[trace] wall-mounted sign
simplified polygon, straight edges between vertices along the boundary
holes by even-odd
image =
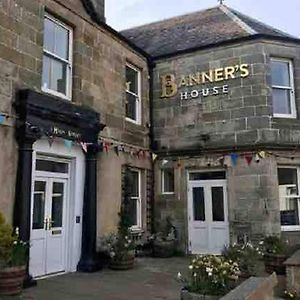
[[[56,136],[68,138],[76,140],[80,140],[81,138],[81,134],[77,132],[75,132],[71,130],[63,129],[55,126],[51,128],[51,134],[55,135]]]
[[[180,78],[176,78],[174,74],[169,74],[161,76],[161,98],[170,98],[176,96],[180,92],[181,101],[182,100],[194,99],[200,97],[205,97],[213,95],[228,94],[229,90],[229,85],[225,84],[207,87],[206,85],[204,88],[203,85],[222,82],[238,78],[244,78],[248,77],[250,73],[248,64],[239,64],[241,65],[229,66],[221,68],[212,69],[206,72],[198,72],[194,74],[184,75],[180,76]],[[189,88],[187,91],[179,91],[184,88]],[[190,89],[191,87],[195,87],[194,89]],[[201,86],[199,89],[197,86]]]

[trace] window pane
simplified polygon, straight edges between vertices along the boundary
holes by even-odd
[[[50,89],[51,85],[50,81],[50,77],[51,61],[49,57],[45,55],[43,57],[43,64],[42,81],[42,87],[48,89]]]
[[[67,66],[66,64],[61,62],[54,59],[51,59],[51,90],[53,90],[59,92],[63,94],[66,94],[66,89],[67,71]]]
[[[45,204],[46,184],[46,182],[42,181],[35,181],[34,186],[34,190],[33,217],[33,221],[32,228],[35,229],[43,229],[44,227]]]
[[[51,172],[56,173],[68,173],[68,164],[66,163],[56,162],[47,160],[37,159],[36,162],[36,170],[41,171]]]
[[[276,114],[291,114],[290,94],[290,90],[280,89],[273,88],[273,113]]]
[[[137,218],[138,201],[137,199],[131,199],[129,202],[128,213],[129,221],[131,226],[136,226],[138,225]]]
[[[135,171],[131,171],[131,177],[132,187],[131,192],[132,190],[131,196],[134,197],[139,197],[139,173]]]
[[[279,191],[280,205],[281,225],[289,226],[294,225],[299,225],[299,212],[298,208],[299,204],[298,190],[298,186],[297,169],[295,168],[279,168],[278,171]]]
[[[137,100],[135,96],[131,94],[127,93],[126,94],[127,99],[126,104],[126,117],[127,117],[133,120],[137,120]]]
[[[165,169],[162,171],[163,181],[163,192],[168,193],[174,192],[174,169]]]
[[[52,227],[62,227],[63,212],[63,208],[64,188],[64,183],[60,182],[55,182],[53,183],[52,200]]]
[[[211,191],[212,195],[212,203],[213,221],[219,222],[217,221],[221,222],[225,221],[224,210],[224,198],[223,187],[212,187]]]
[[[55,29],[56,27],[55,36],[55,54],[62,58],[66,59],[67,61],[69,58],[69,53],[68,55],[69,49],[69,31],[66,29],[56,24]]]
[[[205,208],[204,195],[204,191],[203,187],[196,187],[198,188],[193,188],[193,207],[194,217],[194,221],[205,221]]]
[[[44,22],[44,49],[45,49],[50,52],[54,53],[55,41],[55,23],[49,19],[45,17]]]
[[[299,199],[298,197],[294,198],[292,198],[281,196],[280,199],[280,207],[281,225],[285,226],[298,225],[299,225],[299,214],[298,216],[299,209],[298,207],[299,203]],[[281,189],[284,187],[280,187],[280,193],[283,194],[284,190]]]
[[[127,90],[128,90],[138,95],[138,72],[131,68],[127,66],[126,67],[126,86]]]
[[[293,193],[293,195],[298,195],[298,189],[297,184],[298,186],[297,169],[295,168],[279,168],[278,171],[278,177],[279,185],[292,185],[296,187],[296,193]]]
[[[289,64],[288,62],[272,61],[271,65],[272,71],[272,85],[285,86],[290,87],[290,79],[289,68]]]

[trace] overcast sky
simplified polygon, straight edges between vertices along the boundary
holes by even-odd
[[[218,4],[218,0],[106,0],[106,13],[107,23],[117,30],[120,30],[159,20],[160,20],[187,13],[212,7]],[[283,1],[277,0],[225,0],[224,3],[231,7],[259,20],[298,37],[300,37],[300,0],[287,0]]]

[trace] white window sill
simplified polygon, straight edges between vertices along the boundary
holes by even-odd
[[[281,231],[286,232],[296,231],[300,231],[300,226],[298,225],[294,225],[296,226],[281,226]]]
[[[279,118],[292,119],[297,119],[297,116],[293,115],[285,114],[273,114],[274,119],[275,118]]]
[[[140,126],[141,124],[141,122],[139,121],[134,120],[130,118],[126,117],[125,120],[136,125]]]
[[[174,192],[162,192],[161,195],[173,195],[176,193]]]
[[[50,89],[44,88],[40,89],[45,93],[51,95],[61,98],[68,101],[71,101],[71,97],[67,96],[63,94]]]

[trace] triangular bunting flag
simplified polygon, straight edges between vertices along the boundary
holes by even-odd
[[[258,153],[261,158],[266,158],[266,152],[265,151],[261,151]]]
[[[244,156],[246,161],[248,165],[249,167],[253,159],[253,155],[251,154],[245,154],[245,156]]]
[[[52,147],[55,137],[53,136],[47,136],[47,138],[50,148]]]
[[[115,153],[119,156],[119,146],[115,146],[114,149]]]
[[[224,159],[224,160],[223,162],[224,166],[230,167],[232,165],[231,162],[231,158],[229,156],[225,156]]]
[[[152,160],[155,161],[157,157],[158,156],[154,153],[152,153]]]
[[[73,141],[64,139],[64,145],[69,149],[67,150],[71,151],[73,145]]]
[[[238,155],[237,153],[232,153],[231,155],[230,153],[231,160],[233,165],[236,166],[237,165]]]
[[[6,117],[4,115],[0,114],[0,125],[4,124]]]
[[[87,153],[88,152],[87,147],[87,143],[81,142],[80,143],[80,144],[84,152]]]

